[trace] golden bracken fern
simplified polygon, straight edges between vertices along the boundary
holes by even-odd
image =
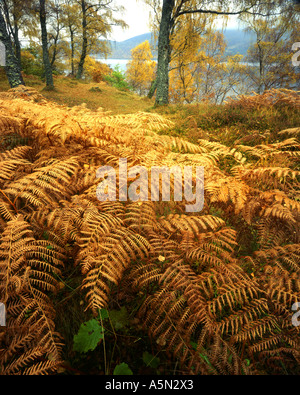
[[[59,331],[56,303],[60,287],[65,287],[65,273],[75,273],[85,313],[97,316],[100,308],[113,308],[117,294],[120,300],[138,300],[136,310],[137,320],[152,339],[157,350],[169,353],[176,359],[180,372],[192,374],[247,374],[296,371],[300,358],[299,326],[292,325],[292,305],[300,300],[300,265],[299,144],[297,130],[283,130],[277,142],[262,141],[257,145],[236,144],[230,147],[204,138],[194,143],[157,132],[174,128],[174,123],[158,114],[138,112],[130,115],[112,115],[102,110],[92,111],[83,106],[69,108],[49,102],[32,89],[21,88],[0,96],[0,124],[1,142],[0,165],[0,302],[5,304],[7,316],[6,327],[0,331],[0,374],[51,374],[59,372],[64,363],[65,339]],[[186,213],[186,201],[121,201],[103,202],[97,199],[97,169],[102,166],[112,166],[119,180],[119,158],[127,158],[128,166],[141,165],[150,174],[151,166],[204,166],[204,207],[200,213]],[[255,108],[284,105],[299,106],[299,96],[285,90],[273,90],[261,95],[243,97],[227,105]],[[74,289],[65,299],[72,300]],[[130,185],[135,181],[134,177],[128,180]]]

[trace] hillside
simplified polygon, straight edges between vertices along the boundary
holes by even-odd
[[[53,101],[58,104],[62,105],[66,105],[70,107],[84,105],[87,109],[96,110],[101,107],[104,111],[109,111],[114,114],[124,113],[132,113],[133,106],[136,111],[144,111],[153,105],[153,101],[145,97],[141,97],[130,91],[123,91],[119,90],[104,81],[98,83],[81,81],[61,76],[54,76],[54,83],[56,87],[54,91],[48,91],[44,90],[45,84],[41,81],[39,77],[33,76],[26,76],[25,81],[27,86],[32,86],[40,93],[48,99]],[[9,85],[3,69],[0,72],[0,93],[9,90]]]
[[[108,58],[111,59],[129,59],[131,56],[131,50],[141,43],[147,40],[153,45],[154,49],[156,45],[152,38],[152,34],[150,33],[144,33],[146,34],[139,35],[123,41],[110,41],[110,44],[112,51]],[[156,55],[156,51],[153,51],[153,54]]]
[[[124,41],[111,41],[110,43],[112,51],[108,58],[111,59],[130,59],[131,55],[131,50],[138,45],[143,42],[147,40],[153,45],[154,49],[157,45],[154,41],[150,32],[145,34],[139,35],[131,38]],[[250,44],[254,39],[254,34],[246,34],[244,31],[232,29],[227,29],[224,34],[228,45],[227,50],[227,55],[233,55],[239,53],[245,55]],[[153,54],[156,59],[157,56],[157,51],[153,50]]]

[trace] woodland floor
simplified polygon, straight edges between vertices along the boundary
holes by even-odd
[[[10,90],[6,80],[0,76],[0,279],[0,296],[7,300],[9,323],[6,333],[0,331],[0,374],[36,373],[65,374],[113,374],[115,367],[130,367],[134,374],[299,374],[299,328],[291,323],[291,305],[300,299],[300,241],[299,152],[300,100],[295,92],[280,91],[247,98],[222,106],[205,103],[190,105],[171,105],[155,109],[153,101],[128,92],[119,91],[105,83],[79,82],[69,78],[55,77],[55,91],[45,91],[43,83],[36,77],[24,77],[29,90]],[[185,213],[184,202],[100,202],[96,195],[97,181],[94,175],[101,165],[116,166],[122,156],[128,158],[128,165],[154,166],[197,165],[205,167],[205,204],[201,213]],[[92,348],[89,342],[101,323],[105,329],[105,337],[99,338]],[[79,327],[88,322],[92,330],[85,327],[79,337]]]
[[[33,76],[25,76],[25,81],[26,85],[33,87],[45,97],[57,103],[72,107],[85,103],[88,109],[97,110],[100,106],[105,111],[109,111],[113,114],[125,114],[140,111],[144,111],[153,106],[153,101],[146,98],[142,98],[131,92],[121,91],[104,82],[97,83],[93,82],[77,81],[79,80],[58,76],[54,76],[55,91],[47,91],[44,89],[45,85],[40,78]],[[0,92],[9,90],[9,85],[4,75],[0,76]]]

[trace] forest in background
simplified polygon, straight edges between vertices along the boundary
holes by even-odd
[[[156,104],[165,104],[169,102],[195,103],[204,100],[220,104],[230,95],[258,93],[272,89],[288,89],[299,90],[299,63],[297,56],[299,37],[299,11],[295,2],[279,0],[274,3],[262,2],[255,0],[241,2],[212,0],[207,4],[190,0],[186,2],[170,1],[144,0],[153,11],[151,23],[152,29],[152,38],[136,45],[131,51],[129,71],[120,75],[118,70],[110,70],[101,62],[92,62],[95,55],[106,58],[113,52],[113,44],[108,40],[114,25],[127,29],[126,21],[120,18],[122,7],[117,5],[111,0],[96,1],[80,0],[1,0],[1,9],[0,32],[6,51],[8,77],[12,88],[25,83],[22,74],[39,76],[45,81],[47,90],[54,89],[53,75],[68,75],[79,80],[92,78],[96,81],[110,79],[113,72],[113,82],[127,89],[132,89],[142,96],[155,97]],[[226,18],[232,14],[238,16],[243,25],[243,30],[234,37],[230,30],[226,31]],[[223,17],[224,31],[220,29],[220,17]]]
[[[0,0],[0,36],[6,48],[6,66],[0,73],[0,301],[5,308],[5,325],[0,326],[0,375],[284,375],[299,375],[300,240],[299,159],[300,103],[297,55],[296,51],[298,11],[297,4],[280,1],[268,9],[269,2],[249,1],[238,2],[216,1],[146,0],[153,8],[153,32],[158,36],[158,61],[154,63],[151,45],[147,40],[135,47],[126,74],[92,59],[92,48],[102,42],[103,53],[108,49],[102,41],[114,22],[125,27],[125,22],[116,17],[113,1],[30,1]],[[204,206],[200,212],[186,213],[187,198],[174,200],[175,180],[170,178],[170,199],[165,202],[161,188],[158,201],[152,200],[150,186],[145,199],[102,201],[97,197],[97,187],[105,180],[97,177],[97,170],[106,166],[115,169],[117,197],[120,191],[119,158],[127,158],[128,168],[142,165],[151,180],[151,169],[156,166],[204,167]],[[214,16],[233,13],[233,9],[247,20],[259,38],[246,55],[261,67],[246,68],[238,55],[224,57],[226,45],[221,34],[213,28]],[[18,48],[20,25],[40,43],[34,48]],[[225,98],[225,94],[246,76],[251,84],[244,93]],[[127,178],[127,188],[140,194],[140,173]],[[62,52],[60,37],[67,31],[72,36]],[[190,188],[197,187],[195,177]],[[66,22],[62,17],[73,16]]]

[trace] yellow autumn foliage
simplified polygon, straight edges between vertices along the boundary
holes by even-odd
[[[131,56],[133,58],[129,62],[127,66],[127,78],[130,85],[141,95],[145,95],[150,88],[152,82],[155,78],[155,73],[156,63],[153,59],[150,44],[148,40],[136,46],[131,52]]]

